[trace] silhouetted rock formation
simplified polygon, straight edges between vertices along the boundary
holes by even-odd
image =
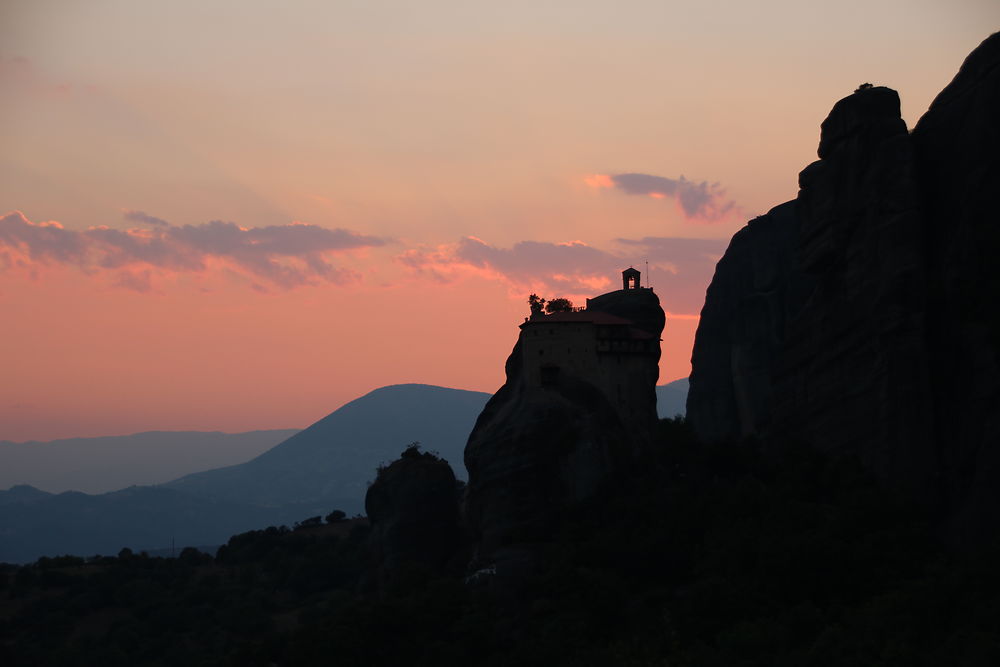
[[[936,420],[934,433],[947,496],[959,512],[959,527],[964,531],[1000,526],[1000,287],[1000,221],[996,201],[1000,186],[1000,33],[996,33],[970,54],[953,81],[939,94],[913,131],[912,138],[918,165],[917,177],[924,213],[928,307],[932,354],[930,371]]]
[[[986,198],[1000,191],[996,154],[1000,151],[996,119],[1000,117],[1000,35],[993,35],[970,56],[953,82],[940,94],[910,136],[900,116],[898,95],[886,87],[864,87],[838,102],[822,125],[818,160],[801,171],[799,196],[751,222],[734,236],[709,288],[693,352],[687,415],[699,436],[710,441],[733,440],[755,435],[795,439],[827,451],[856,455],[888,484],[906,494],[975,517],[969,527],[1000,517],[996,481],[1000,470],[1000,392],[996,305],[1000,299],[1000,279],[992,263],[1000,253],[1000,228]]]
[[[626,288],[588,300],[587,309],[573,313],[534,314],[522,324],[519,339],[506,363],[506,382],[487,404],[469,438],[464,457],[470,480],[465,503],[466,517],[479,550],[480,564],[498,563],[498,575],[507,566],[525,559],[525,545],[544,540],[551,532],[554,520],[565,509],[595,495],[611,480],[622,473],[648,443],[657,420],[655,386],[658,375],[659,339],[665,317],[653,290],[638,286],[638,272],[631,268],[635,282],[626,282]]]
[[[408,565],[435,569],[441,568],[453,554],[459,542],[459,508],[455,476],[447,461],[426,452],[420,452],[417,447],[409,447],[396,461],[381,469],[366,493],[365,506],[371,526],[370,546],[375,567],[382,582],[389,581]]]
[[[691,375],[686,414],[702,439],[710,441],[728,440],[763,432],[770,420],[773,407],[772,369],[782,347],[787,319],[801,308],[811,283],[795,266],[792,247],[796,227],[794,202],[788,202],[753,220],[734,236],[727,251],[718,264],[714,278],[708,289],[694,346],[693,363],[698,372]]]

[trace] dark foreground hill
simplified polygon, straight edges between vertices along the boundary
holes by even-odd
[[[50,492],[77,491],[90,494],[103,493],[135,485],[148,485],[164,483],[182,475],[245,462],[292,436],[299,429],[280,429],[235,433],[183,431],[153,431],[120,436],[63,439],[46,442],[16,442],[0,441],[0,490],[16,485],[30,485]]]
[[[921,511],[898,503],[856,465],[795,446],[765,458],[756,447],[706,446],[693,440],[680,422],[662,422],[655,456],[635,473],[631,484],[566,514],[545,548],[545,564],[516,586],[497,587],[488,572],[468,573],[462,553],[441,571],[415,563],[400,569],[391,586],[382,589],[372,573],[371,530],[364,519],[296,528],[270,528],[234,536],[215,558],[188,549],[172,560],[125,553],[115,559],[44,559],[20,569],[0,567],[0,662],[6,665],[335,665],[630,666],[696,665],[710,667],[883,665],[887,666],[1000,665],[998,550],[958,555],[943,548]]]

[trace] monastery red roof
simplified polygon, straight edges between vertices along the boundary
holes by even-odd
[[[540,314],[532,315],[522,326],[529,324],[574,323],[591,323],[605,325],[632,325],[633,321],[604,312],[593,310],[583,310],[571,312],[559,312],[551,314]]]

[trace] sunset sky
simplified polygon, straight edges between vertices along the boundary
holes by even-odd
[[[577,300],[620,287],[620,271],[630,265],[646,270],[667,314],[660,383],[686,376],[704,291],[730,236],[750,218],[796,196],[798,172],[815,158],[820,123],[835,102],[866,81],[900,91],[904,119],[911,128],[974,47],[1000,26],[1000,4],[994,0],[683,2],[667,1],[480,2],[284,1],[1,0],[0,25],[0,441],[185,429],[236,431],[309,425],[345,402],[382,385],[415,382],[494,392],[533,292]]]

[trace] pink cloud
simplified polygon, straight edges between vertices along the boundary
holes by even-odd
[[[169,226],[168,222],[160,218],[149,215],[142,211],[125,209],[123,212],[123,218],[128,221],[159,226]]]
[[[666,310],[672,313],[691,315],[699,313],[718,258],[725,250],[726,242],[707,239],[684,239],[664,237],[650,237],[638,240],[618,239],[614,250],[606,250],[575,241],[564,243],[521,241],[508,248],[495,247],[475,237],[466,237],[458,242],[430,248],[408,250],[395,259],[419,275],[438,281],[455,281],[472,275],[505,281],[515,292],[543,291],[550,296],[590,296],[619,288],[620,271],[632,264],[645,272],[645,265],[639,262],[648,260],[657,291]]]
[[[67,229],[57,222],[32,222],[16,210],[0,218],[0,249],[28,264],[56,264],[74,266],[86,272],[104,269],[117,271],[115,284],[133,290],[150,291],[149,268],[178,273],[207,271],[211,265],[219,262],[251,278],[282,288],[321,283],[346,284],[358,279],[353,271],[337,267],[328,261],[328,255],[344,251],[384,245],[385,240],[344,229],[330,229],[303,223],[244,228],[230,222],[216,221],[195,225],[176,226],[140,211],[125,211],[127,220],[149,224],[153,228],[119,229],[101,226],[80,230]]]

